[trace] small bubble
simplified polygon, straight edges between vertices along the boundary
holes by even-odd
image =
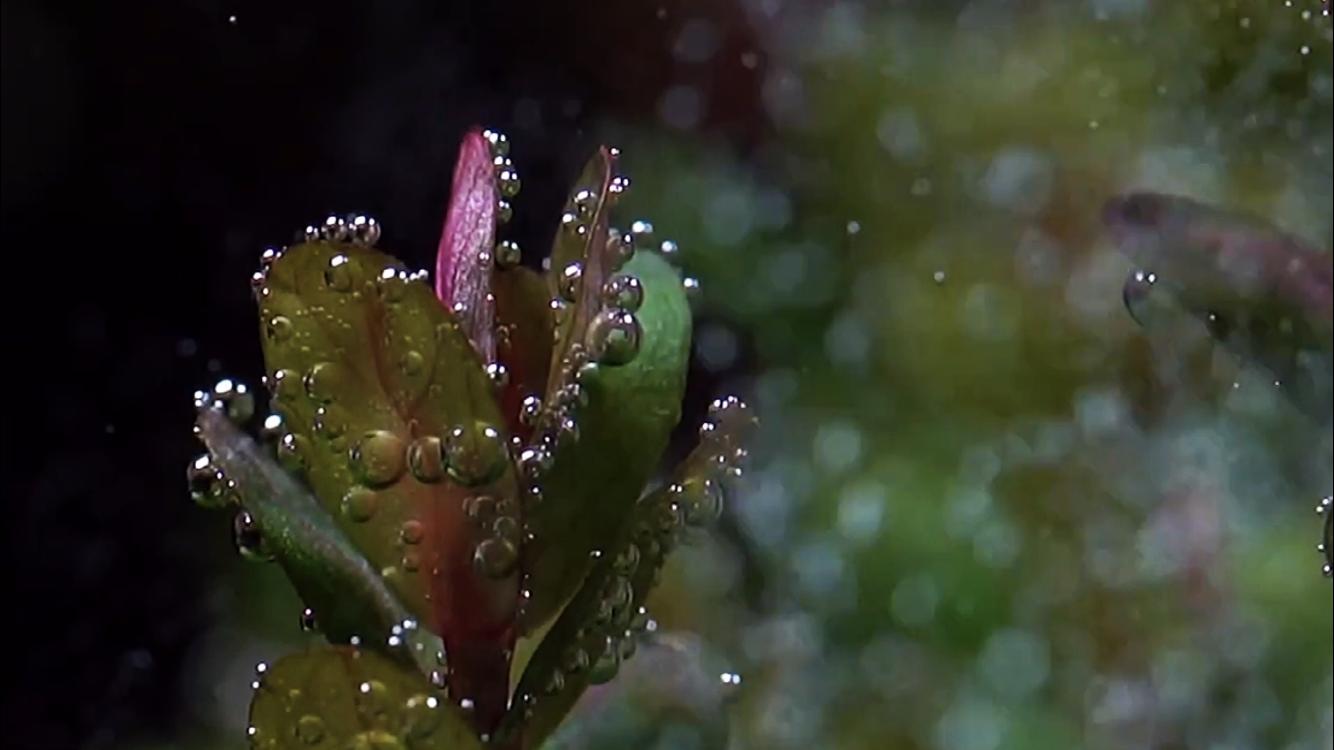
[[[945,271],[941,270],[936,270],[932,275],[933,282],[939,285],[943,284],[946,280],[947,276]]]
[[[419,694],[409,698],[405,705],[404,721],[406,734],[413,738],[423,738],[429,736],[440,724],[443,715],[441,702],[435,696]]]
[[[577,299],[583,272],[583,265],[577,261],[569,264],[562,269],[558,284],[561,297],[567,301],[573,302]]]
[[[354,282],[350,260],[345,254],[336,254],[330,258],[328,267],[324,270],[324,280],[327,287],[338,292],[349,292],[354,288]]]
[[[297,737],[303,744],[314,745],[323,741],[326,733],[323,720],[319,716],[312,714],[307,714],[300,717],[297,721],[295,731]]]
[[[624,310],[608,309],[597,314],[587,328],[585,343],[594,359],[600,364],[617,366],[626,364],[632,361],[638,352],[641,335],[640,325],[633,313]]]
[[[313,401],[319,404],[327,404],[334,401],[337,393],[345,389],[347,385],[345,373],[340,366],[332,362],[321,362],[313,366],[302,379],[303,386],[308,397]]]
[[[382,430],[375,430],[364,433],[361,437],[350,449],[348,455],[350,465],[358,476],[369,485],[384,485],[392,483],[400,477],[405,467],[405,447],[402,440],[394,433]]]
[[[512,168],[502,168],[497,174],[497,182],[499,190],[502,196],[506,198],[513,198],[519,193],[521,186],[521,181],[517,172]]]
[[[511,204],[505,200],[499,200],[497,204],[496,217],[498,223],[503,224],[508,223],[513,218],[513,209]]]
[[[271,561],[274,557],[267,547],[260,530],[252,515],[248,511],[242,510],[235,516],[233,526],[233,539],[235,547],[242,557],[251,560],[264,562]]]
[[[509,154],[510,150],[510,142],[507,136],[495,130],[485,129],[482,134],[484,139],[487,141],[493,156],[505,156]]]
[[[446,439],[446,464],[449,475],[464,486],[476,486],[492,482],[504,472],[507,461],[507,451],[503,437],[495,427],[477,422],[471,427],[457,426],[451,430]]]
[[[317,623],[314,610],[309,607],[304,607],[300,613],[299,622],[300,627],[303,632],[314,632],[317,628]]]
[[[542,412],[542,402],[539,396],[533,395],[528,395],[523,400],[520,407],[519,416],[520,422],[525,425],[530,427],[535,425]]]
[[[419,481],[425,483],[435,483],[441,481],[445,474],[445,461],[442,442],[439,437],[427,436],[413,440],[408,449],[408,461],[409,469],[414,477]]]
[[[485,371],[494,388],[501,389],[507,386],[509,381],[509,371],[504,365],[498,362],[493,362],[485,366]]]
[[[475,548],[473,558],[474,566],[478,573],[490,578],[503,578],[513,571],[517,563],[518,557],[518,551],[514,544],[505,539],[497,538],[482,540]]]
[[[266,331],[268,338],[276,343],[282,343],[290,340],[293,333],[294,325],[287,316],[277,315],[270,318],[266,327]]]
[[[342,498],[340,505],[342,513],[353,522],[367,522],[374,516],[379,504],[379,498],[375,492],[364,487],[354,487],[346,492]]]
[[[220,469],[214,465],[211,458],[207,453],[192,460],[187,470],[187,478],[191,496],[196,503],[205,508],[220,508],[227,504],[230,498],[225,479]]]
[[[693,277],[686,277],[682,279],[682,287],[688,298],[695,299],[701,294],[701,285],[699,280]]]
[[[534,482],[549,470],[553,462],[551,454],[544,448],[540,446],[531,446],[521,451],[517,463],[520,474],[529,482]]]
[[[412,377],[422,374],[425,366],[425,358],[421,353],[415,350],[409,350],[402,355],[399,360],[399,369],[405,376]]]
[[[637,311],[643,303],[643,288],[638,278],[632,275],[623,274],[618,275],[607,281],[602,290],[602,304],[608,307],[621,309],[632,313]]]
[[[614,678],[619,669],[620,663],[620,652],[612,638],[607,638],[601,653],[589,671],[588,679],[590,684],[604,684]]]
[[[724,504],[721,488],[715,481],[705,478],[691,478],[673,487],[674,494],[683,508],[685,524],[697,527],[714,523],[721,516]]]
[[[400,529],[400,538],[403,543],[409,545],[417,545],[423,541],[425,533],[424,525],[419,520],[409,520],[404,522]]]
[[[495,249],[494,256],[494,261],[497,266],[501,268],[510,268],[520,265],[522,258],[521,247],[515,242],[511,240],[505,240],[498,243]]]

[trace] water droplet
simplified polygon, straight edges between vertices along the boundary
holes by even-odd
[[[424,525],[419,520],[408,520],[403,523],[400,529],[400,539],[404,544],[413,545],[419,544],[423,540],[425,533]]]
[[[420,738],[430,735],[439,725],[442,719],[442,703],[435,695],[417,694],[408,699],[405,706],[404,720],[406,733],[409,737]]]
[[[290,472],[299,473],[304,472],[307,466],[306,457],[308,450],[308,442],[305,437],[291,433],[286,433],[280,438],[277,450],[277,457],[280,464]]]
[[[696,478],[692,477],[679,484],[673,486],[672,491],[683,510],[684,522],[690,526],[699,527],[716,522],[723,510],[724,502],[721,487],[717,482],[707,478]]]
[[[498,362],[494,362],[489,364],[485,367],[485,371],[494,388],[500,389],[505,388],[509,381],[509,371],[504,365]]]
[[[254,519],[248,511],[242,510],[235,516],[233,526],[233,541],[238,552],[245,558],[250,560],[267,562],[273,559],[272,553],[268,550],[260,530]]]
[[[288,317],[281,315],[276,315],[270,318],[266,326],[266,333],[270,340],[276,343],[282,343],[288,341],[292,336],[294,329],[294,324]]]
[[[424,371],[425,359],[421,353],[415,350],[409,350],[402,355],[398,363],[400,371],[405,375],[411,377],[419,375]]]
[[[378,509],[379,499],[377,493],[364,487],[354,487],[345,493],[340,504],[342,512],[346,517],[355,522],[365,522],[370,520]]]
[[[1153,271],[1135,270],[1128,276],[1123,286],[1123,302],[1126,309],[1133,319],[1142,326],[1147,324],[1149,317],[1146,313],[1148,304],[1158,280],[1157,276]]]
[[[602,303],[607,307],[620,309],[632,313],[637,311],[643,303],[643,288],[638,278],[632,275],[617,275],[605,283],[602,292]]]
[[[519,193],[521,186],[521,181],[517,172],[512,168],[502,168],[497,174],[497,181],[499,190],[502,196],[506,198],[513,198]]]
[[[495,249],[494,256],[494,261],[497,266],[503,269],[511,268],[520,265],[522,258],[521,247],[515,242],[511,240],[505,240],[498,243]]]
[[[528,395],[523,400],[520,407],[519,416],[521,424],[531,427],[536,424],[541,414],[542,408],[542,401],[537,395]]]
[[[552,456],[548,451],[539,446],[531,446],[522,450],[518,458],[518,468],[521,475],[530,483],[535,481],[548,471],[552,464]]]
[[[356,244],[368,247],[372,247],[377,244],[381,236],[381,227],[377,220],[372,217],[358,214],[349,216],[347,220],[351,241]]]
[[[300,613],[299,622],[300,627],[303,632],[314,632],[317,628],[317,623],[314,610],[309,607],[304,607]]]
[[[481,495],[468,497],[464,502],[464,513],[481,528],[491,523],[498,513],[496,500],[490,496]]]
[[[338,292],[349,292],[353,290],[354,284],[351,262],[348,256],[340,253],[331,257],[328,266],[324,272],[324,283],[331,289]]]
[[[604,684],[614,678],[620,666],[620,654],[613,640],[609,637],[605,640],[603,650],[590,670],[588,678],[590,684]]]
[[[324,220],[319,232],[320,239],[330,242],[345,242],[349,239],[350,232],[345,220],[341,217],[334,215],[329,215]]]
[[[402,440],[394,433],[382,430],[365,432],[349,451],[349,461],[354,471],[366,483],[374,486],[390,484],[400,477],[405,467],[405,447]]]
[[[509,154],[510,148],[510,141],[504,134],[490,129],[485,129],[482,134],[484,139],[487,141],[493,156],[504,156]]]
[[[320,743],[325,737],[325,728],[323,720],[319,716],[312,714],[307,714],[300,717],[296,722],[295,733],[298,740],[307,745],[314,745]]]
[[[397,268],[389,267],[384,269],[376,279],[377,289],[382,300],[391,304],[401,301],[406,293],[409,281],[407,272]]]
[[[210,456],[205,453],[192,461],[187,470],[187,479],[192,499],[201,506],[207,508],[217,508],[225,506],[229,500],[229,494],[225,479],[220,469],[214,465]]]
[[[332,362],[322,362],[315,365],[306,373],[302,380],[306,394],[313,401],[320,404],[327,404],[333,402],[337,394],[346,387],[346,380],[345,373],[340,366]]]
[[[639,323],[634,314],[623,310],[609,309],[600,312],[589,325],[586,335],[586,344],[594,359],[600,364],[616,366],[626,364],[633,360],[639,349],[641,330]]]
[[[481,575],[491,578],[503,578],[513,571],[517,563],[518,557],[518,551],[514,544],[505,539],[497,538],[485,539],[477,545],[474,551],[473,561],[475,570]]]
[[[582,279],[583,267],[581,263],[576,261],[565,266],[561,271],[558,286],[562,298],[571,302],[576,300]]]
[[[360,683],[357,688],[356,697],[357,707],[364,718],[374,721],[383,717],[388,714],[391,708],[390,699],[390,691],[384,683],[378,680],[368,680]]]
[[[449,475],[464,486],[476,486],[492,482],[504,472],[507,461],[507,451],[503,437],[495,427],[477,422],[470,429],[460,425],[452,429],[446,439],[446,464]]]
[[[234,381],[229,378],[224,378],[216,383],[213,388],[211,394],[214,403],[221,405],[230,420],[238,424],[243,424],[249,421],[254,413],[255,402],[253,395],[245,384]]]
[[[445,461],[442,442],[438,437],[428,436],[415,439],[408,448],[408,462],[411,473],[419,481],[425,483],[434,483],[442,480],[445,473]]]

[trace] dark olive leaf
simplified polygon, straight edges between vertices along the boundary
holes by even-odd
[[[691,315],[677,272],[656,254],[645,253],[631,261],[623,271],[638,278],[644,297],[637,314],[638,352],[630,362],[616,366],[582,367],[577,386],[580,402],[572,405],[578,440],[558,441],[550,471],[539,481],[543,499],[534,504],[526,519],[533,540],[524,547],[525,588],[533,593],[525,612],[525,630],[535,629],[554,616],[579,587],[594,560],[592,555],[614,538],[658,464],[672,430],[679,420],[690,345]],[[566,386],[548,387],[551,401],[563,400]],[[556,376],[565,383],[574,382],[564,371]],[[587,288],[583,295],[601,293]]]
[[[295,246],[272,263],[259,295],[265,357],[276,405],[289,431],[279,449],[304,476],[318,498],[412,613],[442,636],[452,659],[447,673],[454,696],[474,700],[483,723],[503,708],[506,693],[505,676],[517,602],[516,485],[492,383],[467,337],[424,282],[407,272],[391,257],[359,245],[316,242]]]
[[[317,613],[320,628],[331,641],[346,642],[355,637],[369,643],[384,644],[397,627],[405,646],[397,652],[416,658],[425,670],[443,647],[439,639],[427,630],[401,626],[414,618],[316,500],[219,409],[205,407],[199,411],[196,424],[215,464],[220,467],[244,511],[250,514],[268,550],[284,570],[304,602]]]
[[[286,656],[260,671],[250,709],[250,746],[256,750],[453,750],[478,750],[482,747],[466,720],[444,695],[432,687],[421,675],[374,652],[347,647],[325,647]]]
[[[595,480],[574,470],[565,473],[559,460],[544,486],[550,498],[576,498],[588,511],[563,517],[549,511],[547,501],[537,510],[553,523],[563,522],[556,539],[581,538],[590,526],[599,529],[582,548],[561,559],[564,547],[537,558],[531,576],[541,582],[547,575],[577,577],[578,590],[548,630],[543,631],[516,689],[515,707],[506,718],[505,731],[524,734],[524,747],[534,746],[558,724],[590,679],[614,673],[622,649],[633,649],[633,633],[648,623],[642,607],[664,558],[685,521],[703,523],[721,507],[720,480],[745,455],[739,444],[752,421],[748,409],[734,399],[720,402],[692,455],[677,469],[672,482],[635,503],[653,467],[644,456],[633,455],[638,437],[616,440],[617,429],[631,435],[651,435],[679,417],[662,396],[680,385],[686,352],[678,348],[688,334],[689,314],[676,271],[656,254],[637,255],[624,269],[639,276],[645,289],[641,318],[645,333],[639,357],[625,367],[601,369],[590,383],[590,403],[581,415],[598,426],[603,444],[583,437],[568,453],[570,463],[603,461]],[[622,394],[603,411],[600,398],[611,393]],[[623,498],[603,492],[608,487],[631,496],[624,506]],[[584,446],[601,446],[589,455],[575,452]],[[661,444],[649,446],[656,461]],[[532,644],[521,638],[520,650]]]

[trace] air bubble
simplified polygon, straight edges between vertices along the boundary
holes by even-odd
[[[374,247],[378,242],[381,235],[381,225],[372,217],[358,214],[350,216],[347,221],[351,241],[356,244],[368,247]]]
[[[308,397],[317,404],[327,404],[333,402],[337,393],[345,388],[345,374],[340,366],[332,362],[321,362],[313,366],[302,379],[303,386]]]
[[[602,310],[591,322],[586,333],[586,344],[594,359],[600,364],[616,366],[626,364],[633,360],[639,349],[641,330],[639,323],[633,313],[617,309]]]
[[[425,529],[423,523],[417,520],[409,520],[404,522],[400,528],[400,539],[404,544],[411,545],[415,545],[419,544],[423,541],[425,534]]]
[[[294,370],[286,369],[281,369],[274,372],[268,382],[271,392],[278,401],[291,402],[304,393],[304,389],[301,375]]]
[[[643,288],[638,278],[632,275],[617,275],[605,283],[602,292],[602,302],[605,307],[618,308],[633,313],[639,309],[643,300]]]
[[[1135,321],[1141,325],[1145,325],[1147,321],[1146,311],[1148,303],[1158,281],[1158,277],[1154,272],[1142,270],[1135,270],[1127,278],[1122,289],[1123,303],[1127,311]]]
[[[301,612],[299,618],[299,623],[300,629],[304,632],[314,632],[317,628],[317,623],[315,613],[313,609],[309,607],[304,607]]]
[[[560,274],[558,286],[561,297],[567,301],[573,302],[577,299],[583,272],[583,265],[578,262],[572,262],[564,267]]]
[[[255,561],[267,562],[273,560],[273,555],[268,549],[260,530],[252,515],[248,511],[240,510],[235,517],[233,524],[233,540],[235,547],[242,557]]]
[[[406,735],[413,738],[424,738],[431,734],[439,726],[442,719],[442,705],[437,697],[423,694],[419,694],[411,697],[406,701],[404,718]]]
[[[191,461],[186,475],[192,499],[202,507],[217,508],[225,506],[229,498],[225,479],[220,469],[214,465],[210,456],[205,454]]]
[[[450,476],[465,486],[476,486],[492,482],[503,473],[507,460],[507,450],[502,436],[495,427],[479,423],[470,428],[459,426],[453,428],[446,439],[447,470]]]
[[[294,325],[288,317],[281,315],[277,315],[270,318],[266,326],[266,333],[269,339],[276,343],[282,343],[290,340],[294,329]]]
[[[441,481],[445,474],[445,461],[442,441],[436,436],[426,436],[413,440],[408,449],[408,458],[409,470],[418,481],[425,483],[435,483]]]
[[[425,365],[425,358],[421,353],[415,350],[409,350],[400,357],[398,365],[400,370],[405,376],[412,377],[418,376],[424,371]]]
[[[539,396],[533,395],[528,395],[523,400],[520,406],[519,417],[520,421],[523,425],[531,427],[537,423],[542,411],[542,402]]]
[[[686,277],[681,280],[682,288],[689,299],[695,299],[699,297],[702,290],[700,281],[693,277]]]
[[[552,460],[550,453],[540,446],[530,446],[522,451],[518,458],[518,466],[520,474],[530,483],[536,481],[551,468]]]
[[[483,131],[482,136],[487,142],[491,151],[494,156],[505,156],[509,154],[510,148],[510,142],[507,136],[497,131],[488,129]]]
[[[714,523],[721,515],[724,505],[724,501],[720,485],[712,480],[705,478],[691,478],[680,484],[674,485],[672,491],[683,510],[684,522],[688,525],[695,527],[705,526]]]
[[[499,200],[497,204],[496,214],[497,222],[502,224],[507,223],[513,218],[513,209],[511,204],[505,200]]]
[[[260,429],[260,435],[261,439],[267,442],[276,442],[284,434],[285,430],[284,421],[282,415],[277,413],[272,413],[265,417]]]
[[[606,638],[602,651],[590,670],[588,678],[590,684],[604,684],[614,678],[620,666],[620,654],[612,638]]]
[[[384,485],[392,483],[400,477],[405,467],[405,447],[403,441],[394,433],[382,430],[365,432],[349,451],[349,462],[356,475],[369,485]]]
[[[255,405],[254,397],[245,384],[237,382],[229,378],[220,379],[213,387],[211,394],[214,403],[221,406],[230,420],[238,424],[243,424],[247,422],[253,417]]]
[[[348,519],[359,523],[369,521],[375,514],[378,508],[379,500],[377,493],[364,487],[354,487],[346,492],[342,498],[340,504],[341,511]]]
[[[328,266],[324,272],[324,279],[326,286],[335,291],[344,293],[352,291],[354,282],[350,260],[348,256],[340,253],[331,257]]]
[[[517,172],[511,168],[503,168],[497,174],[497,181],[499,190],[502,196],[506,198],[513,198],[519,193],[521,186],[521,181]]]
[[[312,426],[319,434],[332,441],[336,441],[345,434],[347,426],[346,422],[339,407],[331,405],[318,407],[312,422]]]
[[[280,438],[277,450],[277,458],[280,464],[289,471],[297,473],[304,472],[306,468],[307,441],[305,437],[291,433],[286,433]]]
[[[300,717],[296,723],[295,734],[299,741],[307,745],[315,745],[321,743],[325,738],[326,732],[323,720],[319,716],[312,714],[307,714]]]
[[[477,545],[474,551],[473,561],[475,570],[481,575],[491,578],[503,578],[513,571],[518,561],[518,551],[514,544],[505,539],[499,538],[485,539]]]
[[[646,248],[651,242],[654,231],[654,227],[649,221],[643,220],[636,220],[631,224],[629,232],[632,239],[633,243],[636,248]]]
[[[498,362],[494,362],[485,366],[485,371],[494,388],[501,389],[507,386],[509,379],[509,371],[504,365]]]
[[[520,265],[522,258],[521,247],[515,242],[511,240],[505,240],[497,243],[494,254],[494,261],[497,266],[504,269],[511,268]]]

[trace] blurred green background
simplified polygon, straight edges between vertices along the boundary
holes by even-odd
[[[646,217],[682,247],[684,269],[700,279],[690,419],[709,395],[740,392],[763,419],[748,473],[732,492],[720,527],[677,552],[651,604],[660,632],[610,685],[590,691],[553,744],[559,748],[1012,750],[1082,748],[1329,749],[1334,730],[1330,582],[1320,576],[1318,499],[1331,491],[1331,434],[1266,387],[1264,376],[1216,349],[1193,323],[1138,326],[1121,305],[1121,283],[1132,267],[1102,236],[1098,208],[1109,195],[1134,187],[1179,193],[1262,215],[1327,250],[1331,244],[1331,22],[1320,2],[1269,0],[1040,0],[1000,2],[671,3],[658,9],[668,72],[639,87],[635,46],[602,34],[609,58],[597,75],[625,77],[623,95],[644,107],[588,106],[583,140],[620,145],[633,185],[620,219]],[[278,570],[232,556],[222,518],[187,510],[207,613],[179,660],[180,713],[163,728],[119,734],[130,748],[239,748],[253,664],[302,645],[297,600]],[[504,115],[521,172],[528,154],[558,151],[523,100]],[[561,192],[567,178],[545,161],[524,179]],[[518,211],[549,236],[556,213],[520,200]],[[245,260],[227,265],[237,296],[245,294]],[[178,495],[151,502],[187,504],[183,480]]]

